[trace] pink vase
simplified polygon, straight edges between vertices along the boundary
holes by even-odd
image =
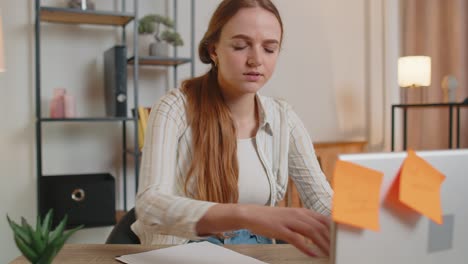
[[[53,97],[50,103],[50,117],[53,118],[64,118],[65,116],[65,98],[64,100],[65,93],[65,89],[63,88],[55,88],[54,90]]]
[[[76,116],[76,108],[75,99],[73,96],[65,94],[64,97],[64,110],[65,118],[75,118]]]

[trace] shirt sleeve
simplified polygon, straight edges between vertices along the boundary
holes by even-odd
[[[293,181],[299,193],[301,200],[306,207],[324,215],[331,215],[331,201],[333,192],[318,162],[312,142],[308,133],[302,122],[295,112],[289,107],[287,108],[288,114],[290,136],[289,140],[288,169],[289,175]]]
[[[181,183],[185,180],[177,178],[177,153],[179,136],[182,132],[182,120],[180,112],[185,114],[185,110],[177,109],[175,102],[163,98],[152,110],[148,122],[141,164],[139,190],[136,200],[136,212],[138,225],[143,225],[145,230],[149,230],[153,233],[183,237],[189,239],[198,239],[195,228],[196,224],[199,220],[214,203],[195,200],[185,197],[181,192]]]

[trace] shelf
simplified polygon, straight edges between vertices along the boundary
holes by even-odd
[[[141,156],[142,154],[141,150],[139,150],[139,151],[135,153],[135,151],[133,150],[126,150],[125,153],[127,153],[129,155]]]
[[[47,7],[41,7],[40,17],[41,21],[57,23],[82,24],[106,25],[123,26],[127,24],[134,19],[134,15],[132,13],[128,13],[116,12],[87,10],[85,11],[78,9],[67,8]]]
[[[42,118],[38,121],[43,122],[111,122],[130,121],[134,121],[134,117],[98,117],[94,118]]]
[[[468,104],[462,103],[424,103],[422,104],[393,104],[392,107],[403,108],[416,108],[435,107],[468,107]]]
[[[179,65],[191,62],[193,60],[189,58],[179,58],[165,57],[149,56],[145,56],[143,57],[139,57],[139,65],[143,65],[162,66],[172,66]],[[135,57],[132,57],[128,59],[128,63],[132,65],[134,64]]]
[[[117,134],[120,130],[122,135],[121,144],[115,147],[121,147],[120,155],[124,156],[119,165],[122,169],[118,178],[123,179],[122,191],[119,190],[119,196],[123,202],[123,211],[116,211],[117,220],[121,218],[127,210],[127,196],[129,192],[127,184],[127,175],[130,169],[127,163],[128,159],[133,160],[134,175],[133,179],[136,195],[139,178],[139,164],[142,154],[137,143],[127,139],[132,136],[134,140],[138,138],[138,119],[131,115],[131,111],[124,117],[115,117],[107,116],[106,112],[85,115],[74,118],[51,118],[46,111],[42,111],[44,102],[41,96],[41,69],[44,65],[41,61],[41,45],[34,45],[36,66],[36,73],[35,78],[35,110],[36,145],[37,194],[41,194],[41,190],[44,186],[38,183],[43,175],[44,153],[43,149],[49,146],[48,142],[43,142],[42,138],[43,130],[58,126],[54,129],[66,129],[70,126],[90,126],[93,130],[95,125],[118,126],[113,128]],[[36,43],[41,44],[41,26],[52,27],[52,23],[74,28],[78,26],[80,30],[86,31],[94,27],[109,30],[114,33],[120,32],[122,37],[113,41],[123,45],[128,45],[129,40],[138,38],[138,30],[131,29],[138,24],[138,20],[139,0],[129,1],[116,1],[117,3],[107,3],[107,10],[82,10],[78,8],[70,8],[63,6],[55,6],[47,4],[42,5],[41,2],[52,2],[41,0],[34,0],[34,19],[35,23],[34,38]],[[194,51],[193,46],[195,34],[191,34],[190,54],[186,54],[162,57],[158,56],[139,56],[137,51],[126,55],[126,67],[131,66],[135,72],[127,81],[133,80],[133,107],[138,110],[139,104],[139,83],[137,78],[140,66],[151,67],[156,69],[173,67],[174,84],[178,82],[178,65],[186,64],[191,66],[192,76],[194,72]],[[195,32],[195,0],[186,0],[190,5],[189,32]],[[175,0],[173,19],[177,20],[177,0]],[[38,195],[38,210],[44,201],[42,197]],[[126,10],[126,2],[133,2],[133,8]],[[73,37],[73,32],[68,32],[65,37]],[[133,135],[127,135],[133,129]],[[122,4],[121,8],[117,8],[118,4]],[[128,39],[126,34],[133,36]],[[108,153],[108,150],[103,150],[103,153]],[[96,52],[100,53],[100,47]],[[128,34],[128,30],[133,31]]]

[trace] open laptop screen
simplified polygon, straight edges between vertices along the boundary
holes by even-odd
[[[427,264],[438,263],[466,263],[468,256],[468,150],[445,150],[443,151],[422,151],[417,154],[446,176],[441,188],[441,197],[444,225],[439,225],[434,223],[426,217],[410,210],[397,210],[384,202],[386,195],[401,166],[403,161],[406,157],[407,153],[377,153],[340,155],[339,159],[377,170],[384,173],[381,192],[380,221],[380,231],[363,230],[336,223],[334,225],[332,238],[332,264],[358,263],[403,264],[423,263]]]

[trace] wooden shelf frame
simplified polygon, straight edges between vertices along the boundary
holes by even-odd
[[[40,7],[40,20],[46,22],[58,23],[77,24],[105,25],[116,26],[124,26],[130,22],[135,19],[135,15],[131,13],[113,12],[106,11],[84,10],[68,8],[48,7]]]
[[[149,56],[145,56],[143,57],[139,57],[138,60],[138,65],[157,66],[175,66],[184,64],[192,62],[192,58],[168,57]],[[132,57],[128,59],[128,64],[133,65],[134,65],[135,61],[135,57]]]

